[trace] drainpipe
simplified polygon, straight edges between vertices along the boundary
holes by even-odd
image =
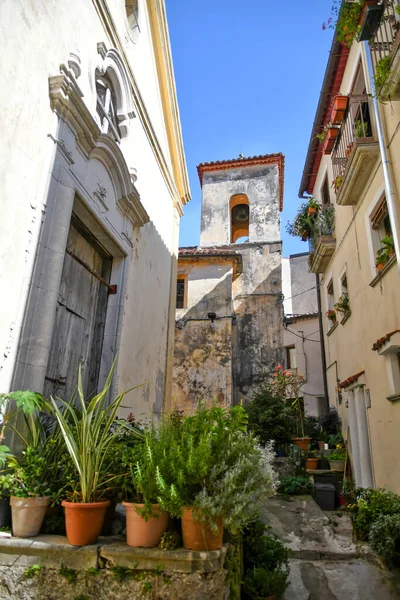
[[[317,296],[318,314],[320,337],[321,350],[322,368],[323,381],[324,391],[324,395],[327,400],[329,406],[329,400],[327,380],[326,370],[326,359],[324,342],[323,329],[323,324],[321,306],[321,302],[320,285],[319,276],[320,275],[316,274],[316,286]]]
[[[400,246],[399,225],[400,221],[399,214],[399,210],[396,204],[396,200],[392,185],[389,162],[386,149],[382,124],[378,102],[376,94],[374,79],[374,74],[370,49],[367,40],[364,43],[366,54],[367,64],[372,96],[372,102],[376,124],[381,158],[384,177],[386,200],[393,238],[395,251],[397,260],[397,265],[400,273]]]

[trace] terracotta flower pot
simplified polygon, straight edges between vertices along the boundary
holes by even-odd
[[[323,441],[318,441],[319,448],[320,450],[324,450],[325,442]]]
[[[347,108],[348,101],[348,97],[339,95],[335,97],[331,118],[331,122],[334,124],[340,124],[344,117],[345,112]]]
[[[383,268],[385,265],[385,263],[383,262],[379,263],[376,266],[378,271],[380,272]]]
[[[23,498],[11,496],[10,498],[10,502],[12,513],[12,530],[13,536],[24,538],[30,538],[38,535],[46,512],[46,509],[50,501],[50,497],[37,497]]]
[[[218,523],[218,530],[216,534],[206,525],[194,519],[194,510],[189,507],[183,509],[181,520],[182,524],[182,529],[183,545],[185,549],[189,549],[201,551],[205,551],[216,550],[222,547],[223,539],[223,527],[222,518]]]
[[[308,216],[312,215],[310,214],[315,214],[317,212],[317,208],[315,207],[310,206],[309,208],[308,206]]]
[[[306,451],[308,448],[311,441],[311,439],[310,437],[298,438],[294,438],[296,437],[292,438],[292,442],[300,448],[301,450]]]
[[[344,471],[344,460],[330,460],[329,458],[330,469],[333,471]]]
[[[144,508],[144,504],[129,503],[125,501],[121,503],[126,507],[126,521],[127,545],[134,547],[156,547],[167,528],[169,515],[166,511],[161,511],[158,504],[152,504],[152,510],[154,513],[160,515],[157,517],[151,517],[146,520],[136,512],[135,507]]]
[[[318,462],[318,458],[307,458],[306,461],[306,469],[312,470],[316,470],[317,468]]]
[[[109,500],[100,502],[84,503],[76,503],[63,500],[62,505],[65,509],[65,520],[67,537],[69,544],[76,546],[90,545],[96,542],[103,526],[106,509],[110,504]]]
[[[337,128],[328,128],[327,135],[324,143],[323,150],[323,151],[325,155],[329,155],[332,151],[339,133],[339,129]]]

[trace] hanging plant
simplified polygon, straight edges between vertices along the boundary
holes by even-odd
[[[376,97],[382,101],[380,96],[383,88],[389,76],[390,72],[390,55],[383,58],[376,63],[375,68],[374,82],[375,86]]]
[[[331,10],[331,17],[322,25],[322,29],[328,29],[326,28],[336,29],[336,39],[349,47],[350,48],[360,29],[359,21],[364,2],[360,1],[356,2],[344,2],[342,7],[342,0],[334,0]]]

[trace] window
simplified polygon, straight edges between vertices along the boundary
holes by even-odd
[[[178,277],[177,280],[177,288],[176,307],[177,309],[186,308],[186,278],[184,277]]]
[[[117,142],[119,142],[121,138],[116,110],[116,100],[114,91],[111,82],[107,76],[98,76],[96,79],[96,84],[97,104],[96,109],[100,118],[101,126],[101,132],[109,135]]]
[[[131,38],[135,41],[137,37],[140,32],[139,19],[139,4],[138,0],[125,0],[125,9],[129,27]]]
[[[327,311],[326,315],[330,324],[330,329],[335,325],[337,321],[336,314],[334,306],[335,302],[334,297],[334,293],[333,280],[331,279],[328,284],[326,289],[327,293]]]
[[[372,243],[374,255],[374,260],[379,249],[383,247],[382,240],[385,238],[392,235],[392,231],[387,208],[386,197],[383,195],[373,210],[370,216],[372,239]]]
[[[341,295],[345,295],[344,294],[348,295],[347,272],[346,274],[346,270],[341,276],[340,280],[341,288]]]
[[[294,345],[292,345],[286,347],[286,359],[287,369],[295,369],[297,368],[296,355],[296,349]]]
[[[378,354],[385,357],[388,377],[389,391],[389,396],[386,397],[391,402],[400,400],[400,331],[397,331],[385,336],[388,340],[378,348]]]
[[[331,203],[330,194],[330,192],[327,175],[326,174],[321,191],[321,201],[323,205],[327,205]]]
[[[249,202],[247,196],[244,194],[237,194],[231,197],[230,204],[231,228],[231,243],[235,243],[248,241],[249,231]]]

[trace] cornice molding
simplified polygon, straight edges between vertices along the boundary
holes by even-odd
[[[156,158],[162,174],[172,197],[172,201],[181,205],[179,212],[183,214],[182,206],[190,199],[190,192],[187,180],[186,163],[184,158],[182,137],[180,131],[179,113],[170,104],[171,100],[166,94],[165,87],[160,80],[160,90],[167,129],[168,139],[173,167],[173,175],[171,172],[160,145],[133,73],[123,45],[117,31],[107,4],[106,0],[92,0],[111,45],[120,53],[129,76],[132,93],[138,114]],[[170,57],[169,41],[162,45],[156,35],[156,30],[154,26],[154,19],[158,20],[158,13],[154,14],[156,8],[155,1],[158,5],[160,0],[148,0],[148,4],[157,68],[159,79],[161,75],[159,61],[156,56],[166,51]],[[170,128],[168,122],[172,119],[175,124],[175,131],[180,132],[175,140],[168,132]],[[174,91],[173,98],[177,108],[175,85],[172,78]],[[178,176],[179,171],[183,171],[184,175]],[[170,120],[166,117],[170,110]],[[186,181],[186,185],[182,185],[181,181]],[[178,161],[176,157],[181,157]]]
[[[49,79],[49,91],[51,108],[55,111],[59,118],[66,122],[71,128],[75,135],[77,144],[88,162],[91,158],[97,158],[107,166],[116,188],[117,204],[122,212],[132,223],[136,227],[142,226],[150,220],[148,215],[140,200],[140,196],[135,186],[123,155],[119,147],[111,137],[101,132],[91,113],[83,100],[83,95],[75,79],[73,72],[62,64],[60,68],[61,73]],[[73,164],[72,156],[68,158],[69,164]],[[62,151],[65,155],[65,147]]]

